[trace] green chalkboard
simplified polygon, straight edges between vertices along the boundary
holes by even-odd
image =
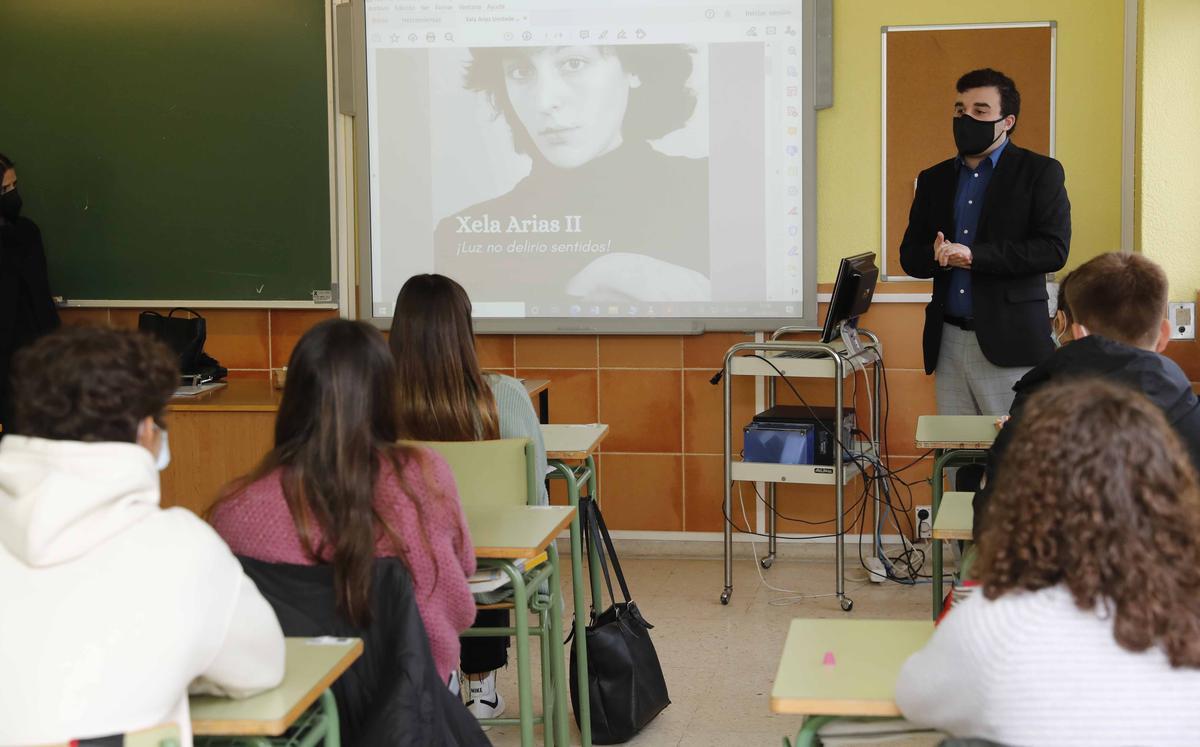
[[[312,301],[312,291],[331,288],[329,113],[324,0],[1,0],[0,5],[0,151],[15,161],[26,214],[42,227],[53,292],[70,300],[107,300]]]

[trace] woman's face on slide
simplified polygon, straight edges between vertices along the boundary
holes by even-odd
[[[640,85],[637,76],[625,72],[618,57],[595,46],[533,48],[502,61],[508,97],[516,114],[543,157],[558,168],[576,168],[617,148],[622,142],[621,128],[628,102],[629,90]]]

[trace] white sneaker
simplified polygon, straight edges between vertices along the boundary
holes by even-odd
[[[498,718],[502,716],[505,710],[505,701],[496,688],[496,672],[491,672],[483,680],[467,679],[467,708],[476,719]]]

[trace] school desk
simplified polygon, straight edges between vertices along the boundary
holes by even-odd
[[[543,719],[546,744],[566,747],[569,743],[566,670],[562,644],[563,634],[560,570],[555,538],[572,523],[577,514],[576,508],[567,506],[491,506],[470,502],[464,505],[472,542],[480,566],[500,568],[508,577],[514,592],[514,627],[488,630],[514,636],[516,641],[519,709],[519,723],[522,747],[532,747],[534,723],[529,647],[530,628],[527,612],[531,609],[548,615],[548,626],[543,616],[537,632],[543,659],[542,675]],[[532,558],[547,552],[547,563],[528,575],[512,561]],[[534,593],[544,583],[549,594]],[[511,719],[498,719],[498,723],[511,723]]]
[[[587,485],[587,496],[599,501],[597,470],[594,455],[609,433],[609,427],[603,423],[572,425],[542,425],[542,432],[551,478],[563,479],[566,483],[568,504],[578,509],[581,485]],[[575,612],[575,635],[577,640],[584,640],[587,618],[587,600],[583,580],[582,547],[582,532],[579,516],[575,517],[571,531],[572,577]],[[575,646],[579,692],[588,692],[588,667],[586,646]],[[596,548],[592,548],[588,561],[592,599],[601,600],[599,561]],[[589,698],[580,698],[581,747],[591,747],[590,707]]]
[[[900,715],[894,699],[894,687],[901,667],[905,660],[927,642],[934,629],[932,621],[892,620],[865,620],[841,617],[828,619],[794,619],[791,623],[771,695],[771,711],[782,714],[799,714],[807,717],[795,744],[811,744],[819,728],[829,721],[846,717],[892,717]]]
[[[997,416],[948,416],[924,415],[919,417],[916,432],[915,443],[918,448],[935,449],[937,453],[932,472],[932,506],[933,518],[936,523],[944,491],[944,475],[945,469],[986,462],[987,451],[997,436]],[[936,619],[941,610],[943,602],[943,550],[941,541],[934,541],[932,549],[932,618]]]
[[[190,703],[192,729],[196,736],[237,736],[247,738],[239,742],[251,745],[270,745],[269,736],[281,736],[301,718],[308,735],[302,743],[309,745],[320,743],[332,747],[340,747],[340,734],[335,700],[329,688],[363,652],[362,640],[356,638],[342,639],[302,638],[288,637],[286,641],[286,666],[284,680],[278,687],[245,699],[235,699],[204,695],[191,696]],[[319,697],[318,708],[308,709]]]
[[[167,424],[170,436],[171,464],[162,474],[162,506],[184,506],[200,515],[215,501],[221,488],[230,481],[251,471],[274,445],[275,419],[283,391],[274,388],[268,380],[232,379],[225,386],[196,395],[172,397],[167,408]],[[524,381],[527,392],[538,395],[547,414],[549,380],[531,380]]]

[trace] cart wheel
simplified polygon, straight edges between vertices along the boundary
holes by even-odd
[[[764,557],[760,560],[760,564],[763,569],[768,569],[772,567],[774,560],[774,556],[770,555]]]
[[[722,605],[728,605],[732,593],[732,589],[725,589],[720,596],[720,601]]]
[[[853,602],[850,598],[844,597],[840,601],[840,605],[843,611],[851,611],[853,607]]]

